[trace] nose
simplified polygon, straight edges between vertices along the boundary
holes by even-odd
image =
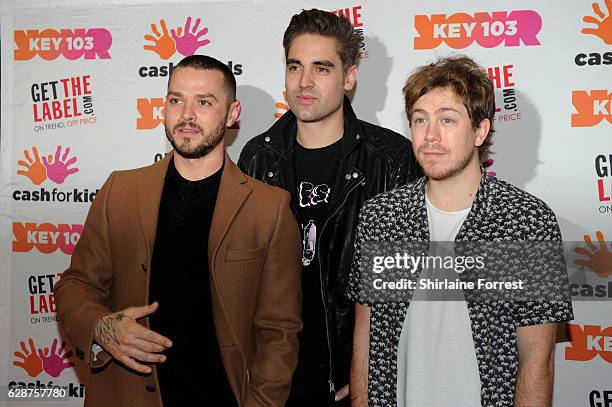
[[[304,69],[301,74],[300,79],[300,86],[301,88],[305,88],[312,87],[313,83],[312,79],[312,75],[308,69]]]
[[[436,141],[440,141],[441,137],[439,124],[435,121],[431,120],[433,121],[429,121],[425,134],[425,141],[431,142]]]
[[[182,110],[181,114],[181,118],[183,121],[187,122],[191,121],[195,119],[195,112],[191,103],[185,103]]]

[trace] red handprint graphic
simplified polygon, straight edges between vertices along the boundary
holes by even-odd
[[[598,3],[592,3],[593,12],[601,19],[591,16],[584,16],[582,20],[586,23],[596,24],[596,28],[584,28],[580,31],[585,34],[595,35],[604,41],[605,44],[612,45],[612,0],[605,0],[605,3],[608,15],[606,16],[602,11]]]
[[[78,168],[68,168],[78,160],[75,156],[66,161],[67,158],[71,148],[67,148],[60,160],[61,146],[57,146],[54,160],[43,157],[43,163],[47,170],[47,177],[56,184],[62,184],[68,176],[79,171]]]
[[[144,45],[143,49],[152,51],[158,54],[162,59],[167,60],[176,53],[176,47],[174,39],[170,35],[167,28],[165,20],[161,18],[160,23],[162,31],[161,35],[155,24],[151,24],[151,29],[155,36],[149,35],[148,34],[144,36],[145,40],[153,42],[153,45]]]
[[[45,347],[44,350],[38,349],[38,354],[42,360],[44,369],[51,377],[59,377],[62,371],[75,365],[68,359],[72,356],[72,351],[64,353],[65,342],[62,342],[60,349],[56,351],[58,340],[54,339],[51,349],[51,353],[49,356],[49,349]]]
[[[199,31],[197,31],[200,25],[201,19],[197,18],[193,27],[190,32],[191,21],[191,17],[188,17],[186,21],[183,35],[183,30],[180,26],[177,30],[171,29],[171,33],[176,45],[178,52],[185,56],[189,56],[194,55],[199,48],[210,43],[210,40],[206,39],[199,40],[208,33],[208,28],[203,28]]]
[[[599,243],[599,248],[596,247],[593,242],[590,235],[584,235],[584,239],[590,250],[579,247],[575,249],[575,252],[588,258],[589,259],[578,259],[574,261],[575,264],[584,266],[590,268],[598,277],[608,277],[612,276],[612,254],[608,248],[607,244],[604,239],[603,233],[600,231],[596,231],[596,236]]]
[[[22,352],[16,351],[14,352],[14,356],[23,360],[21,361],[13,361],[14,366],[20,367],[26,371],[30,377],[37,377],[43,370],[43,361],[39,357],[36,351],[33,339],[29,337],[30,350],[27,349],[24,341],[20,341]]]
[[[28,150],[24,150],[24,155],[27,161],[19,160],[18,163],[19,166],[25,167],[25,170],[18,170],[16,174],[27,176],[25,177],[29,178],[34,185],[39,185],[43,183],[47,178],[47,172],[45,167],[41,161],[38,151],[36,147],[31,147],[34,155],[34,160],[31,158]],[[49,155],[49,159],[51,159],[51,155]]]

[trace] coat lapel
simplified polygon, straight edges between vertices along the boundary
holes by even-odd
[[[231,160],[226,153],[224,167],[222,172],[221,179],[209,235],[208,250],[208,255],[210,270],[214,271],[214,259],[219,248],[230,226],[252,190],[246,186],[247,178]]]
[[[142,172],[137,181],[137,189],[136,194],[142,228],[146,245],[147,254],[147,258],[151,259],[155,241],[156,232],[161,196],[163,191],[165,175],[167,171],[168,165],[173,154],[171,151],[166,157],[157,163],[149,167],[146,172]]]

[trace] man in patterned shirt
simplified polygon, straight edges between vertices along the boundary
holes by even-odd
[[[544,202],[510,184],[487,175],[480,166],[490,146],[495,103],[491,81],[479,66],[466,56],[441,59],[418,69],[409,77],[403,90],[412,136],[414,153],[426,176],[400,188],[383,193],[367,201],[361,209],[347,296],[356,303],[356,320],[351,387],[353,406],[513,406],[550,406],[554,373],[554,347],[558,322],[573,319],[571,302],[564,297],[551,301],[476,301],[467,291],[459,290],[461,301],[418,301],[428,298],[419,284],[410,290],[405,301],[390,301],[379,293],[372,294],[365,284],[368,272],[361,262],[361,256],[366,257],[366,242],[508,242],[561,242],[561,234],[554,214]],[[538,288],[563,287],[567,282],[562,259]],[[424,269],[419,278],[431,277],[431,271]]]

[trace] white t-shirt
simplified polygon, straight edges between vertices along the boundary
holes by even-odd
[[[416,288],[405,318],[399,343],[397,364],[398,370],[397,395],[398,407],[448,407],[452,406],[477,407],[481,405],[480,400],[481,386],[467,305],[465,301],[425,301],[428,295],[426,290]],[[443,211],[433,206],[426,195],[426,203],[431,241],[453,242],[471,208],[453,212]],[[439,270],[424,269],[419,278],[437,278]],[[448,245],[436,245],[436,252],[429,255],[445,255],[444,250],[452,250],[452,243]]]

